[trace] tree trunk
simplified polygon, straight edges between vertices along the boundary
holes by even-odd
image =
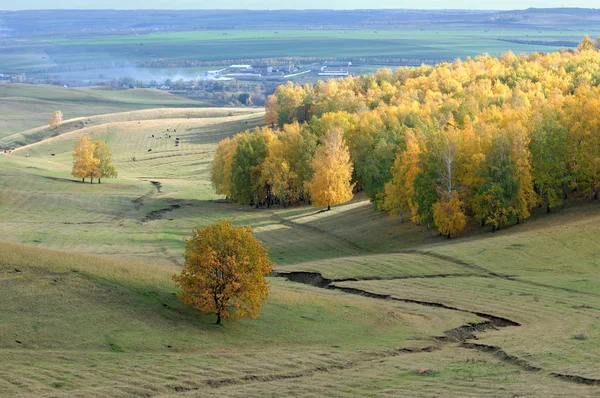
[[[551,205],[547,204],[546,211],[546,213],[550,213],[550,206]]]
[[[217,311],[217,319],[216,323],[217,325],[221,325],[221,318],[220,311]]]
[[[85,179],[86,178],[82,178],[82,183],[86,181],[84,181]]]
[[[520,219],[518,215],[516,218],[516,223],[517,225],[520,224]]]
[[[98,184],[102,183],[101,182],[101,180],[99,177],[98,179]]]
[[[93,177],[90,177],[90,184],[93,184]]]
[[[329,206],[328,204],[327,211],[331,210],[330,204]]]

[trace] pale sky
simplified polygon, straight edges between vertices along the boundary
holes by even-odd
[[[425,9],[493,9],[497,10],[516,9],[523,9],[531,7],[545,8],[552,7],[572,7],[593,8],[600,7],[599,0],[463,0],[422,0],[417,2],[404,0],[258,0],[252,1],[242,0],[105,0],[0,0],[0,10],[49,9],[366,9],[386,8]]]

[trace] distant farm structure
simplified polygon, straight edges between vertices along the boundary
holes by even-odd
[[[352,62],[322,61],[324,62],[317,62],[307,65],[298,65],[292,62],[275,65],[270,65],[258,64],[254,65],[248,64],[233,64],[222,69],[208,71],[197,77],[197,80],[214,80],[227,81],[235,79],[238,80],[280,80],[302,75],[315,76],[338,77],[346,77],[351,75],[347,69],[352,66]]]

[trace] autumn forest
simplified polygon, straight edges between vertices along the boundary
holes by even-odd
[[[425,226],[433,226],[449,237],[463,230],[470,220],[495,229],[529,218],[532,207],[541,206],[549,212],[568,198],[597,199],[600,188],[600,63],[600,38],[595,42],[586,36],[575,51],[568,50],[547,54],[537,53],[517,56],[509,52],[498,58],[488,55],[418,68],[382,69],[374,74],[301,86],[290,83],[280,86],[267,101],[266,127],[245,132],[220,142],[213,165],[212,181],[217,191],[239,203],[266,206],[310,202],[317,207],[347,202],[353,190],[364,190],[376,208]]]

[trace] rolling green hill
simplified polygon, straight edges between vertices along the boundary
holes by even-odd
[[[597,397],[600,392],[600,259],[596,249],[600,204],[570,204],[548,216],[533,215],[532,219],[494,234],[483,232],[448,241],[431,230],[373,212],[372,205],[361,195],[327,213],[307,206],[261,209],[232,204],[215,194],[209,182],[209,166],[219,139],[262,122],[262,110],[226,113],[216,109],[187,119],[176,111],[134,120],[102,120],[0,155],[0,387],[5,395],[34,396],[308,396],[450,396],[463,397],[566,396]],[[170,278],[182,265],[184,242],[192,230],[224,218],[253,227],[257,237],[270,247],[271,258],[279,265],[270,280],[272,291],[259,319],[227,322],[223,327],[213,326],[214,320],[182,305],[174,296],[175,287]],[[105,140],[113,153],[120,178],[97,184],[82,183],[70,176],[72,146],[81,134]],[[182,142],[175,148],[174,133]]]
[[[85,88],[66,88],[58,86],[21,84],[0,84],[0,140],[10,135],[41,126],[46,125],[54,111],[59,110],[63,113],[65,120],[82,117],[151,108],[162,108],[171,107],[175,108],[200,107],[204,104],[156,90],[143,89],[131,90],[118,90],[93,87]]]

